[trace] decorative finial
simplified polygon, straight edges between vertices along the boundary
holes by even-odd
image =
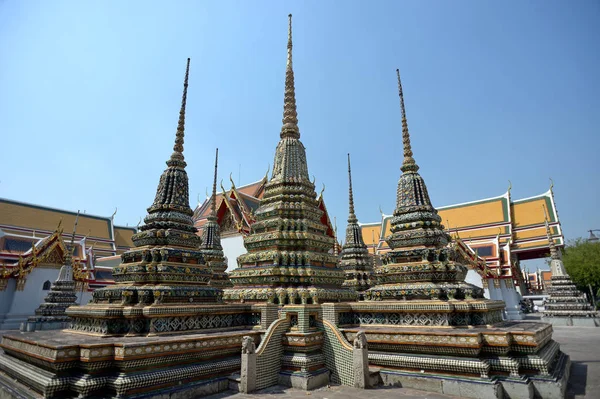
[[[288,32],[287,56],[284,103],[283,124],[280,135],[281,138],[287,137],[294,138],[299,138],[300,134],[298,125],[294,81],[294,77],[292,55],[292,14],[287,15],[289,19]]]
[[[213,187],[211,201],[211,214],[212,216],[216,216],[216,196],[217,182],[218,160],[218,148],[216,148],[215,162],[214,173]]]
[[[57,233],[58,232],[61,232],[62,230],[61,231],[62,220],[62,216],[59,220],[59,222],[56,228]]]
[[[381,216],[383,217],[384,216],[384,212],[382,210],[381,205],[379,205],[379,211]]]
[[[353,196],[352,182],[351,173],[351,168],[350,155],[349,153],[347,154],[348,158],[348,168],[349,190],[349,212],[348,223],[356,223],[357,219],[355,214]]]
[[[551,183],[550,188],[550,190],[551,192],[554,186],[554,183],[552,178],[549,178]]]
[[[185,116],[187,97],[188,82],[189,74],[190,58],[188,58],[187,61],[185,76],[184,81],[184,87],[179,115],[178,125],[177,128],[175,142],[173,149],[173,152],[170,159],[167,163],[170,167],[172,165],[185,166],[184,158],[183,154],[183,150],[185,127]]]
[[[116,206],[115,210],[111,216],[111,221],[113,221],[115,216],[117,213],[118,208]]]
[[[398,86],[400,101],[402,121],[402,138],[404,150],[404,158],[403,163],[400,169],[403,172],[416,172],[419,168],[414,159],[411,147],[410,138],[405,109],[402,86],[400,76],[399,69],[396,69],[397,74]]]
[[[72,234],[70,242],[70,251],[71,257],[74,252],[74,240],[78,223],[78,220],[80,212],[78,209],[76,217]]]
[[[512,182],[509,180],[508,179],[509,185],[507,191],[509,194],[512,188]]]
[[[142,221],[142,217],[141,216],[136,227],[139,231],[139,227]]]
[[[270,171],[270,164],[269,162],[267,170],[263,179],[266,181],[268,181],[268,175]]]
[[[325,190],[325,188],[326,188],[324,183],[322,183],[322,190],[320,192],[319,196],[322,197]]]

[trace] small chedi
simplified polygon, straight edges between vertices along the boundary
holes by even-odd
[[[600,326],[600,321],[598,313],[588,301],[585,295],[579,291],[566,271],[561,256],[560,252],[555,246],[546,215],[546,230],[549,242],[551,261],[551,282],[546,291],[550,295],[545,304],[545,309],[543,313],[542,321],[550,323],[554,325],[581,326]]]
[[[224,297],[228,301],[263,302],[282,304],[306,304],[354,300],[356,292],[342,286],[345,278],[344,272],[337,266],[337,257],[329,252],[334,245],[334,238],[326,234],[327,228],[321,221],[323,211],[319,209],[314,184],[309,178],[305,147],[300,140],[300,131],[298,125],[292,57],[292,34],[290,17],[288,37],[283,120],[279,142],[276,149],[271,180],[265,185],[264,196],[254,214],[255,221],[252,225],[250,234],[244,238],[244,244],[248,252],[237,259],[240,267],[229,273],[234,288],[225,290]]]
[[[73,267],[72,263],[73,247],[73,243],[76,231],[78,216],[77,215],[70,245],[65,248],[64,264],[60,269],[58,279],[52,284],[48,294],[35,312],[35,316],[29,317],[26,323],[22,323],[20,331],[51,330],[67,328],[71,318],[65,313],[68,307],[76,304],[77,298],[75,291],[75,282],[73,278]],[[57,230],[58,235],[62,234],[62,230],[59,225]]]
[[[218,161],[218,149],[217,147],[215,158],[215,166],[211,202],[211,211],[208,217],[202,233],[202,241],[200,250],[209,268],[212,272],[210,282],[210,286],[221,288],[229,287],[232,285],[226,272],[227,267],[227,263],[221,242],[220,227],[217,222],[216,205],[216,189]]]
[[[373,278],[373,258],[369,253],[362,236],[362,232],[355,213],[352,184],[350,157],[348,153],[349,202],[349,214],[347,222],[345,241],[340,254],[340,267],[346,274],[346,279],[343,285],[354,290],[359,294],[359,300],[364,298],[364,292],[371,286]]]

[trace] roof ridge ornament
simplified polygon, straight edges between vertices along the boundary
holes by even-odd
[[[417,172],[419,168],[414,159],[411,147],[409,131],[407,121],[401,81],[399,70],[400,69],[396,69],[401,110],[402,122],[402,136],[404,155],[403,163],[400,169],[403,172]]]
[[[285,77],[285,88],[284,101],[283,124],[280,135],[281,138],[289,137],[290,138],[300,138],[300,134],[298,126],[294,79],[292,52],[293,45],[292,42],[292,14],[288,14],[288,32],[287,55],[287,59]]]
[[[183,154],[184,147],[185,121],[185,115],[187,99],[188,82],[189,76],[190,58],[187,58],[187,62],[184,83],[184,87],[179,115],[175,141],[173,148],[173,152],[167,164],[168,166],[175,165],[185,167],[186,165]]]

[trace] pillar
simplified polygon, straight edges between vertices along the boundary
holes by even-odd
[[[253,392],[256,388],[257,366],[255,346],[253,338],[249,336],[243,336],[241,362],[240,383],[240,392],[245,393]]]
[[[363,331],[358,331],[353,342],[353,362],[354,384],[355,388],[365,389],[368,388],[369,382],[368,346],[366,336]]]

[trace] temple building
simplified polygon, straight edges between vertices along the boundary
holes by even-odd
[[[72,249],[74,276],[79,303],[86,303],[90,298],[93,290],[113,283],[111,273],[112,266],[103,259],[113,256],[120,258],[120,254],[132,246],[131,238],[137,229],[132,227],[118,226],[113,223],[114,215],[105,217],[75,212],[5,199],[0,199],[0,329],[16,329],[32,315],[47,295],[58,276],[60,268],[65,264],[66,246],[65,241],[71,238],[70,232],[64,232],[62,226],[72,226],[78,218],[78,228],[75,235]]]

